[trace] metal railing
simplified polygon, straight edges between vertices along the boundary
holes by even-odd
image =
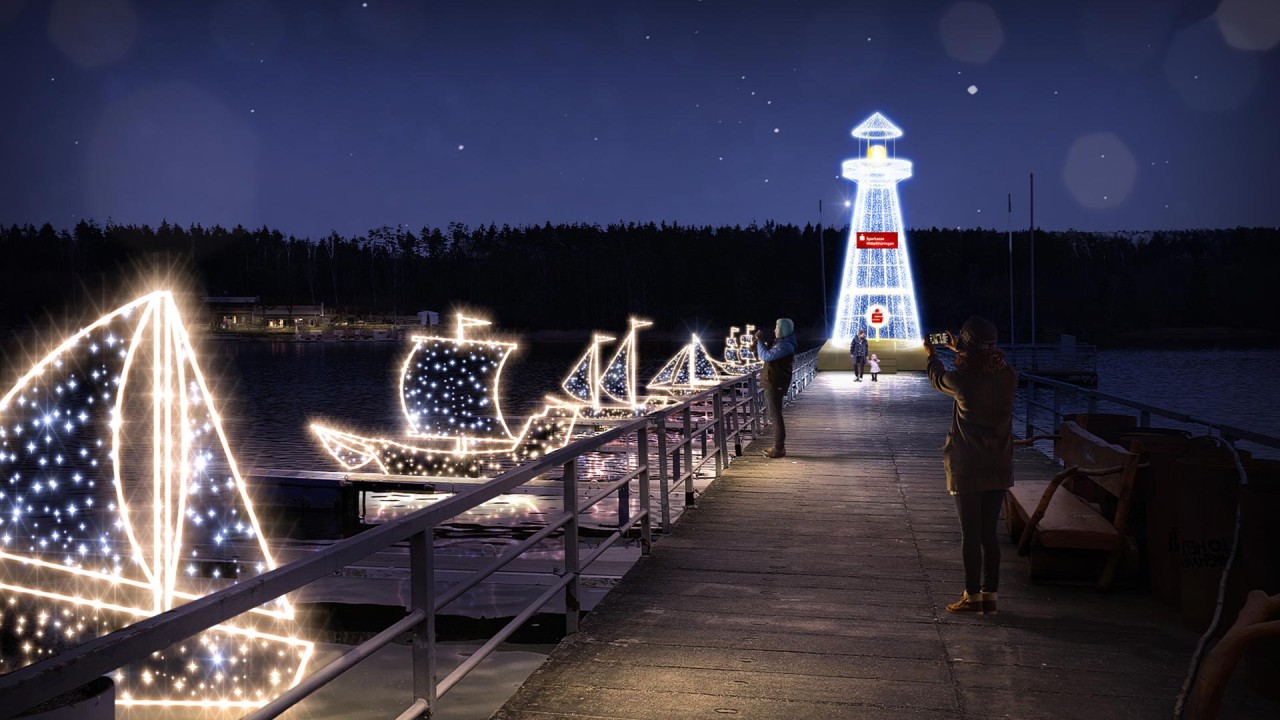
[[[1243,441],[1274,449],[1280,449],[1280,438],[1269,436],[1222,423],[1159,407],[1072,384],[1036,375],[1021,374],[1020,378],[1026,382],[1024,412],[1020,418],[1015,412],[1015,419],[1024,426],[1024,437],[1032,437],[1038,433],[1051,434],[1056,432],[1065,415],[1079,413],[1096,414],[1102,409],[1122,408],[1127,411],[1137,411],[1137,427],[1152,428],[1152,418],[1157,417],[1185,425],[1202,426],[1231,443]],[[1050,418],[1049,426],[1036,424],[1037,415]]]
[[[728,442],[733,439],[735,453],[741,455],[743,433],[759,434],[764,413],[763,393],[755,373],[726,381],[664,409],[575,442],[463,492],[329,546],[301,559],[73,648],[0,677],[0,717],[9,718],[118,669],[405,541],[409,546],[410,600],[405,617],[310,675],[246,718],[264,720],[281,714],[404,633],[412,633],[413,702],[398,716],[405,719],[431,715],[441,697],[538,611],[563,591],[566,633],[576,633],[581,614],[579,581],[583,571],[619,540],[630,536],[637,526],[641,553],[648,554],[652,544],[650,435],[656,435],[663,532],[670,529],[669,493],[683,486],[687,505],[695,501],[693,479],[708,462],[713,462],[716,478],[729,463]],[[546,526],[442,593],[435,590],[435,551],[432,540],[437,525],[557,468],[562,471],[564,511],[548,519]],[[437,679],[436,614],[556,531],[563,534],[563,568],[557,580],[444,679]],[[635,438],[636,465],[580,502],[577,460],[614,442]],[[616,493],[619,497],[618,529],[584,556],[579,555],[578,515]],[[797,354],[789,399],[810,385],[816,372],[817,349]],[[632,481],[638,482],[638,511],[631,515],[627,498]],[[674,418],[678,434],[674,443],[667,437]],[[694,442],[700,443],[700,458],[694,462]]]

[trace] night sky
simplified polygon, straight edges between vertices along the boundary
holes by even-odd
[[[1027,226],[1028,173],[1036,173],[1036,224],[1051,229],[1123,230],[1280,225],[1276,166],[1280,158],[1280,3],[1273,0],[1150,0],[865,3],[846,0],[623,2],[394,2],[389,0],[173,2],[114,0],[0,0],[0,223],[169,222],[276,227],[294,235],[358,234],[376,226],[510,223],[656,221],[719,225],[758,222],[816,223],[821,198],[825,223],[844,225],[854,184],[839,178],[840,163],[858,152],[849,130],[877,109],[905,130],[896,152],[915,162],[915,176],[901,185],[907,227],[1006,227],[1006,193],[1013,193],[1015,227]]]

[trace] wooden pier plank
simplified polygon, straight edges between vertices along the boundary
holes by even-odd
[[[1001,615],[963,618],[944,611],[962,588],[958,525],[941,466],[940,450],[951,416],[949,399],[932,391],[918,373],[882,376],[880,383],[854,383],[851,373],[825,373],[788,408],[788,457],[764,459],[758,442],[718,480],[585,620],[579,633],[566,639],[493,718],[708,718],[729,715],[754,718],[1148,718],[1168,718],[1197,638],[1151,598],[1123,587],[1104,595],[1089,588],[1031,585],[1023,562],[1003,535]],[[1275,707],[1237,685],[1224,717],[1274,717]],[[1024,479],[1047,479],[1055,469],[1046,458],[1027,448],[1016,455],[1015,472]]]

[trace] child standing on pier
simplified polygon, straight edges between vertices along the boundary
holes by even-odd
[[[872,382],[878,382],[877,376],[880,371],[880,368],[877,354],[871,354],[868,364],[868,369],[871,375]]]

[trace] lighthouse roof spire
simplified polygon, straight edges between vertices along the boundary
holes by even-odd
[[[903,136],[903,131],[891,122],[880,112],[875,112],[852,131],[852,137],[869,140],[897,138]]]

